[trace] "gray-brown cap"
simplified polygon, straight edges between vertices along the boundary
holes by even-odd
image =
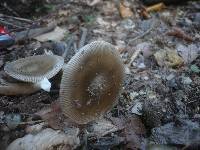
[[[122,85],[123,80],[124,76],[124,67],[120,57],[114,46],[106,42],[100,41],[95,41],[81,48],[79,52],[73,57],[63,69],[63,74],[61,82],[60,95],[60,101],[62,110],[65,115],[70,118],[75,122],[79,124],[85,124],[102,116],[106,112],[113,107],[116,102],[117,97]]]
[[[64,59],[60,56],[54,55],[35,55],[37,56],[32,56],[24,58],[19,59],[15,61],[7,63],[6,64],[4,68],[5,72],[12,77],[19,80],[26,82],[30,82],[34,83],[39,82],[45,79],[45,78],[48,79],[52,77],[58,73],[61,69],[64,63]]]

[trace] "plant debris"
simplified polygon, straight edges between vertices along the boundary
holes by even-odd
[[[200,36],[199,32],[200,18],[199,12],[200,8],[200,1],[160,0],[111,0],[107,1],[99,0],[58,0],[54,1],[50,0],[20,0],[16,2],[12,0],[1,0],[0,5],[0,114],[0,149],[80,149],[99,149],[178,149],[182,150],[191,149],[199,149],[200,89]],[[45,73],[44,59],[31,61],[32,57],[38,57],[37,55],[48,57],[57,56],[58,60],[62,60],[62,65],[58,66],[56,73],[45,78],[40,78],[36,70]],[[27,78],[33,75],[39,80],[29,82],[16,80],[5,73],[4,68],[11,63],[11,68],[15,67],[15,71]],[[113,47],[111,52],[108,46],[103,48],[99,45],[96,51],[99,55],[88,55],[86,60],[86,54],[94,41],[104,41]],[[26,58],[30,65],[24,65],[28,73],[21,70],[21,65],[15,66],[20,58]],[[41,81],[48,81],[45,85],[51,84],[51,88],[46,91],[41,90]],[[115,56],[115,52],[121,61],[114,61],[109,55]],[[125,73],[124,79],[120,78],[122,64]],[[77,66],[73,71],[69,66],[73,66],[75,57]],[[92,115],[92,119],[85,119]],[[101,102],[103,107],[98,107]],[[114,92],[118,87],[122,88]],[[68,91],[73,91],[70,95]],[[65,78],[68,82],[64,83]]]

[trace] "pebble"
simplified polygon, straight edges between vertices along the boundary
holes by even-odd
[[[166,77],[166,78],[168,81],[172,80],[175,76],[172,72],[171,74]]]
[[[141,102],[137,102],[132,108],[131,111],[133,114],[142,115],[142,110],[143,104]]]
[[[146,68],[146,66],[143,62],[141,63],[140,63],[136,66],[140,69],[142,69]]]
[[[145,80],[149,80],[149,77],[148,76],[144,76],[143,79]]]
[[[182,77],[182,83],[186,85],[188,85],[192,83],[192,80],[188,77]]]
[[[134,22],[130,19],[126,19],[122,21],[121,26],[127,30],[132,30],[136,27],[135,26]]]

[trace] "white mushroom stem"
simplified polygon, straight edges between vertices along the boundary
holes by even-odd
[[[43,80],[35,84],[38,86],[42,89],[48,92],[50,92],[51,84],[47,78],[44,78]]]

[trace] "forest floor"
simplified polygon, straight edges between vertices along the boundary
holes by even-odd
[[[48,128],[53,128],[52,132],[59,129],[64,132],[73,139],[75,144],[68,142],[59,141],[55,144],[48,142],[49,138],[40,139],[50,149],[157,149],[200,149],[200,47],[200,2],[196,1],[173,5],[160,5],[152,8],[144,5],[138,0],[126,0],[122,2],[115,0],[106,1],[100,0],[73,0],[65,2],[59,1],[53,2],[49,2],[27,9],[27,5],[16,6],[2,3],[0,11],[0,25],[5,25],[13,36],[17,39],[15,44],[8,48],[0,50],[0,77],[5,79],[4,66],[7,61],[13,61],[25,57],[45,53],[45,50],[51,51],[55,54],[60,55],[65,51],[66,46],[73,39],[72,45],[69,49],[70,53],[65,60],[67,63],[80,47],[82,41],[85,45],[96,40],[103,40],[114,45],[119,52],[126,67],[126,77],[116,106],[104,116],[102,120],[88,124],[83,127],[76,125],[69,126],[57,117],[56,112],[51,109],[56,107],[59,96],[59,86],[53,86],[50,93],[41,90],[33,94],[20,96],[0,96],[0,149],[5,149],[13,141],[31,134],[32,138],[42,132],[44,137],[44,130]],[[42,32],[42,38],[39,34],[26,36],[22,40],[17,33],[26,30],[26,31],[44,26],[53,22],[57,24],[51,36]],[[69,128],[73,128],[77,134],[68,135]],[[23,142],[30,146],[29,140]],[[31,141],[36,145],[43,144]],[[82,39],[84,33],[87,39]],[[56,82],[53,77],[52,83]],[[0,80],[1,85],[4,81]]]

